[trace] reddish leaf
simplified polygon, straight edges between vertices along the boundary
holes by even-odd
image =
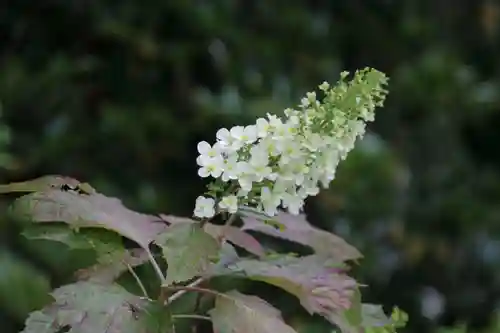
[[[296,333],[294,329],[285,323],[282,318],[280,311],[262,299],[255,296],[244,295],[236,291],[232,291],[216,298],[215,308],[210,311],[214,328],[214,332],[221,333],[231,332],[232,333]]]
[[[107,197],[98,193],[90,195],[81,195],[75,192],[55,190],[36,192],[24,196],[16,200],[11,207],[11,213],[38,222],[65,222],[74,228],[87,227],[99,227],[114,231],[136,242],[146,249],[155,236],[166,228],[165,224],[156,217],[136,212],[125,207],[119,199]]]
[[[296,216],[286,213],[281,212],[274,218],[279,224],[284,226],[284,230],[278,230],[264,221],[261,217],[250,213],[245,213],[242,217],[244,224],[242,229],[255,231],[279,238],[296,242],[311,247],[318,254],[330,256],[338,260],[354,260],[362,257],[361,253],[354,247],[341,238],[331,233],[313,226],[307,222],[305,215],[300,215]]]
[[[344,332],[350,332],[344,315],[346,311],[350,309],[355,296],[357,285],[356,281],[345,274],[345,269],[343,265],[323,256],[312,255],[304,257],[286,257],[274,260],[265,261],[253,260],[242,260],[218,270],[215,274],[222,275],[227,274],[264,282],[274,285],[296,296],[304,307],[312,314],[317,313],[342,328]]]
[[[104,286],[87,282],[82,282],[64,286],[53,291],[54,302],[41,310],[31,313],[26,322],[25,328],[21,333],[56,333],[60,332],[77,333],[95,333],[99,332],[116,333],[146,333],[146,327],[142,319],[143,313],[141,309],[146,307],[147,301],[129,293],[119,285]],[[135,313],[134,309],[138,309],[139,313]]]

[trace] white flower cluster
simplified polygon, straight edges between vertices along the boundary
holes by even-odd
[[[213,198],[198,196],[194,216],[202,218],[210,218],[220,211],[235,213],[240,205],[250,205],[262,210],[267,216],[274,216],[280,206],[287,209],[291,214],[299,214],[302,209],[306,198],[318,194],[320,184],[326,189],[334,178],[337,165],[354,147],[355,141],[365,133],[365,123],[374,120],[374,108],[383,104],[386,92],[382,87],[388,81],[383,73],[370,69],[366,69],[357,73],[350,83],[343,82],[348,73],[343,73],[340,82],[333,88],[326,82],[319,86],[324,95],[322,102],[318,101],[314,92],[308,93],[297,109],[287,109],[283,118],[269,114],[264,118],[257,119],[256,123],[248,126],[236,126],[230,129],[222,128],[216,133],[217,141],[212,145],[202,140],[198,145],[199,156],[196,161],[200,167],[198,173],[200,177],[212,177],[227,185],[221,195]]]

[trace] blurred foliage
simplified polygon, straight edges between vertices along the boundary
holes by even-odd
[[[123,198],[134,209],[190,215],[195,197],[203,191],[203,183],[196,175],[196,142],[211,139],[217,128],[245,122],[264,112],[278,112],[323,80],[335,81],[340,71],[372,66],[387,73],[391,79],[388,106],[380,111],[367,139],[340,168],[335,188],[308,203],[308,212],[317,225],[334,230],[367,254],[357,272],[370,287],[366,291],[367,300],[402,307],[411,316],[408,332],[435,332],[436,327],[465,323],[473,333],[489,325],[500,298],[500,218],[500,157],[498,150],[500,118],[500,4],[494,0],[414,0],[288,1],[286,5],[272,1],[184,0],[142,2],[134,1],[52,1],[36,2],[6,0],[0,6],[1,63],[0,88],[2,119],[11,132],[0,128],[0,158],[2,182],[24,180],[51,173],[70,175],[89,182],[102,192]],[[6,333],[16,332],[27,310],[43,301],[42,295],[49,282],[54,287],[70,278],[70,270],[89,255],[68,253],[53,244],[30,244],[18,235],[19,228],[3,218],[1,228],[2,247],[0,273],[0,317]],[[304,316],[276,290],[271,290],[287,308],[291,320],[313,324],[300,332],[320,332],[321,324]]]

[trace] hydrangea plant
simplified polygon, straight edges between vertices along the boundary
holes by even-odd
[[[94,250],[98,256],[95,266],[75,272],[75,282],[55,289],[52,294],[53,302],[29,315],[22,333],[116,333],[156,333],[173,332],[181,319],[210,320],[216,333],[292,333],[296,330],[285,322],[280,311],[262,298],[235,290],[223,290],[209,287],[211,280],[217,277],[230,277],[268,283],[292,294],[309,313],[320,315],[332,324],[332,328],[343,333],[374,333],[393,332],[407,321],[406,315],[396,307],[388,317],[379,305],[362,303],[359,283],[348,274],[350,262],[363,257],[359,251],[340,237],[311,225],[303,212],[304,199],[317,194],[334,180],[336,167],[354,147],[357,139],[363,136],[367,122],[373,121],[375,108],[383,105],[386,94],[387,77],[383,73],[368,68],[355,73],[350,81],[345,71],[334,87],[324,81],[319,87],[320,98],[310,91],[297,107],[285,110],[283,117],[269,114],[252,125],[220,129],[213,144],[203,141],[198,144],[198,176],[211,179],[206,194],[197,197],[192,218],[162,214],[152,215],[129,210],[119,199],[104,196],[89,184],[64,176],[46,176],[25,182],[0,185],[0,193],[27,192],[10,204],[9,213],[28,222],[24,235],[31,239],[45,239],[64,243],[73,248]],[[278,254],[262,245],[251,232],[261,233],[305,245],[314,250],[311,255]],[[190,293],[207,296],[205,309],[197,306],[192,313],[174,314],[170,311],[171,303]],[[156,273],[159,293],[153,294],[135,270],[139,265],[151,265]],[[118,283],[118,278],[127,272],[134,278],[143,295],[133,294]],[[136,247],[124,248],[122,236],[136,243]]]

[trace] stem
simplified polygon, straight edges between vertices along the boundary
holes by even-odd
[[[186,293],[187,293],[187,290],[179,290],[170,297],[167,299],[166,304],[168,304],[176,300]],[[202,278],[198,278],[198,279],[188,285],[187,287],[194,287],[198,285],[204,281],[204,279]]]
[[[172,317],[175,319],[197,319],[202,320],[211,321],[211,318],[207,316],[198,315],[194,314],[180,314],[178,315],[173,315]]]
[[[205,293],[219,297],[230,298],[230,297],[222,293],[218,292],[214,290],[204,288],[193,286],[169,286],[171,287],[166,287],[167,289],[175,291],[182,291],[189,292],[189,291]]]
[[[146,249],[147,255],[148,253],[149,260],[151,263],[156,273],[162,284],[163,284],[166,279],[166,278],[150,250],[148,249]]]
[[[121,262],[124,264],[125,264],[128,270],[131,274],[137,283],[143,294],[147,299],[151,299],[150,298],[144,285],[139,277],[134,270],[131,265],[130,265],[124,261]]]

